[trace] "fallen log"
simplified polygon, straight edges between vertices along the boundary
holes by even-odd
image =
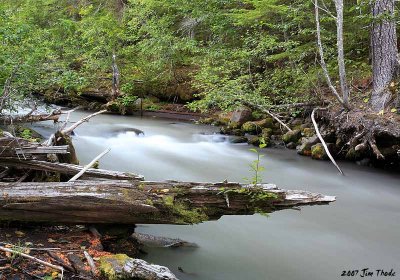
[[[44,161],[36,160],[21,160],[16,158],[7,157],[3,158],[0,158],[0,166],[17,168],[20,169],[30,169],[34,170],[41,171],[55,172],[68,175],[74,175],[82,171],[84,167],[78,165],[63,163],[56,163]],[[100,169],[89,168],[82,176],[84,178],[91,178],[119,180],[136,180],[143,181],[144,179],[142,175],[133,174],[133,173],[115,171]],[[57,145],[52,147],[58,147]]]
[[[0,115],[0,123],[6,125],[8,125],[18,123],[28,123],[45,121],[49,121],[51,120],[55,122],[58,122],[62,112],[59,110],[54,110],[53,112],[49,113],[35,114],[29,113],[25,115]]]
[[[279,210],[304,205],[326,204],[335,201],[335,197],[301,191],[288,191],[277,188],[274,184],[244,185],[236,183],[201,183],[166,181],[162,182],[136,181],[78,181],[73,182],[19,183],[0,183],[0,193],[4,194],[0,198],[0,221],[12,221],[45,223],[94,224],[190,224],[219,219],[223,215],[242,215],[253,214],[257,212],[268,213]]]

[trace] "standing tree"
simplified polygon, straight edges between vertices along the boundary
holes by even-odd
[[[370,103],[373,110],[378,112],[384,109],[386,104],[391,100],[391,93],[389,87],[391,83],[395,78],[397,69],[399,63],[397,59],[397,41],[396,32],[395,9],[395,0],[376,0],[371,3],[371,5],[373,20],[371,31],[372,64],[373,75],[372,79],[373,87]]]
[[[335,18],[337,27],[337,56],[339,71],[340,84],[342,96],[340,96],[336,89],[333,85],[330,77],[324,57],[324,54],[321,37],[321,31],[319,17],[319,11],[318,0],[315,0],[314,4],[315,6],[315,14],[317,33],[317,41],[319,50],[321,66],[324,72],[328,85],[332,92],[345,109],[350,110],[349,101],[349,90],[346,79],[346,74],[344,57],[343,36],[343,0],[335,0],[336,16],[329,13],[331,16]]]

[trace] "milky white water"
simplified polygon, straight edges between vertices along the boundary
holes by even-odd
[[[199,244],[199,248],[147,248],[149,254],[144,257],[148,261],[168,266],[180,279],[225,280],[309,280],[360,279],[360,274],[355,277],[341,277],[342,270],[371,268],[375,275],[366,279],[400,279],[400,174],[358,166],[352,163],[340,163],[347,177],[342,177],[329,162],[314,161],[284,149],[266,149],[261,164],[267,168],[263,175],[264,181],[274,183],[283,188],[300,189],[337,196],[337,202],[326,206],[303,207],[301,211],[285,210],[273,213],[268,218],[260,215],[246,216],[226,216],[217,221],[191,226],[153,225],[138,225],[137,232],[179,238]],[[222,136],[209,136],[201,134],[215,132],[216,128],[168,120],[108,115],[100,115],[78,128],[74,137],[74,143],[81,163],[86,163],[110,146],[112,151],[101,160],[100,168],[105,168],[140,173],[150,180],[163,180],[168,179],[198,181],[243,181],[243,177],[251,177],[248,165],[256,156],[248,150],[250,146],[227,143]],[[395,270],[396,277],[376,277],[375,269]],[[34,125],[39,132],[48,135],[54,130],[49,124]],[[88,113],[76,111],[70,120],[77,120]],[[142,130],[145,135],[137,135],[131,128]],[[180,266],[186,273],[178,271]]]

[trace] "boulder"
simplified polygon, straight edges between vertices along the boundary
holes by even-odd
[[[306,156],[311,156],[311,147],[319,142],[319,140],[317,136],[315,135],[311,137],[305,137],[301,138],[301,145],[300,145],[296,147],[297,151],[298,154]]]
[[[255,135],[247,135],[247,143],[252,145],[257,146],[260,144],[260,137],[259,137]]]
[[[100,258],[100,270],[103,276],[107,277],[107,279],[114,280],[126,280],[130,279],[143,280],[177,280],[176,276],[166,267],[157,265],[150,264],[143,260],[131,258],[124,254],[118,254],[116,255],[104,256]]]
[[[257,134],[261,132],[262,128],[260,127],[254,122],[249,121],[249,122],[244,123],[242,126],[242,130],[246,133],[253,134]]]
[[[292,142],[297,143],[301,136],[301,131],[296,129],[296,130],[289,131],[282,136],[282,140],[286,143],[288,143]]]
[[[297,153],[300,155],[307,156],[311,156],[311,150],[312,144],[306,142],[296,147]]]
[[[273,119],[271,118],[265,118],[259,121],[255,121],[254,123],[258,126],[262,128],[273,128],[274,126]]]
[[[266,138],[270,138],[273,134],[273,130],[270,128],[264,128],[262,131],[261,136],[262,134],[262,137]]]
[[[230,118],[229,122],[233,123],[237,123],[240,125],[241,125],[246,122],[251,120],[252,116],[252,112],[249,108],[245,107],[240,107],[234,111],[230,117]]]
[[[236,137],[231,137],[229,138],[229,142],[233,144],[245,143],[249,140],[245,137],[243,136],[238,136]]]
[[[285,146],[289,149],[295,149],[296,148],[296,144],[292,142],[289,143]]]
[[[323,143],[317,143],[311,147],[311,157],[314,159],[320,160],[324,160],[328,158],[328,157],[322,144]]]

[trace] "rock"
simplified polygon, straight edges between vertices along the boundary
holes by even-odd
[[[227,125],[229,124],[232,116],[232,113],[228,112],[223,112],[218,115],[218,119],[222,124]]]
[[[260,144],[260,138],[258,136],[254,135],[248,135],[247,138],[247,143],[252,145],[257,146]]]
[[[151,247],[170,247],[174,248],[179,247],[198,247],[198,245],[194,243],[189,242],[176,238],[171,238],[156,236],[148,234],[137,233],[133,233],[132,238],[136,239],[138,242],[146,246]]]
[[[297,125],[301,125],[303,121],[302,119],[297,118],[291,121],[291,125],[296,126]]]
[[[273,130],[270,128],[265,128],[261,131],[263,132],[261,133],[263,137],[268,138],[270,138],[273,134]]]
[[[156,265],[150,264],[143,260],[139,259],[135,259],[131,258],[126,255],[122,254],[116,254],[118,255],[105,256],[100,258],[100,270],[102,274],[106,277],[111,280],[125,279],[148,280],[177,280],[176,276],[167,268],[163,266]]]
[[[222,126],[220,129],[220,133],[223,134],[230,134],[232,133],[232,129],[226,126]]]
[[[322,144],[323,143],[317,143],[311,147],[311,157],[314,159],[320,160],[324,160],[328,158],[328,157]]]
[[[248,142],[247,141],[247,138],[243,136],[239,136],[237,137],[233,137],[229,138],[229,142],[233,144],[244,143]]]
[[[352,148],[348,150],[345,156],[345,159],[348,160],[353,161],[360,160],[362,156],[362,155],[360,151],[356,151],[354,150],[356,149]]]
[[[314,129],[310,128],[304,128],[302,131],[302,135],[306,137],[310,137],[314,135],[315,135],[315,133]]]
[[[296,147],[297,153],[300,155],[307,156],[311,156],[311,148],[314,144],[310,141],[311,142],[304,141],[306,142],[302,142],[302,144]]]
[[[299,130],[291,130],[293,131],[289,131],[282,136],[282,140],[286,143],[288,143],[292,142],[297,143],[301,136],[301,131]]]
[[[286,146],[288,149],[295,149],[296,148],[296,144],[293,142],[288,143]]]
[[[249,121],[249,122],[244,123],[242,126],[242,130],[247,133],[253,134],[257,134],[257,133],[261,132],[262,128],[259,126],[254,122]]]
[[[254,123],[258,126],[262,128],[273,128],[274,126],[273,119],[271,118],[265,118],[259,121],[254,121]]]
[[[80,257],[74,254],[68,254],[67,257],[73,268],[80,274],[85,276],[89,276],[90,275],[90,271],[86,269],[86,267]]]
[[[231,123],[237,123],[240,125],[241,125],[246,122],[251,120],[252,116],[252,112],[249,108],[245,107],[241,107],[237,109],[232,113],[232,114],[229,121]]]

